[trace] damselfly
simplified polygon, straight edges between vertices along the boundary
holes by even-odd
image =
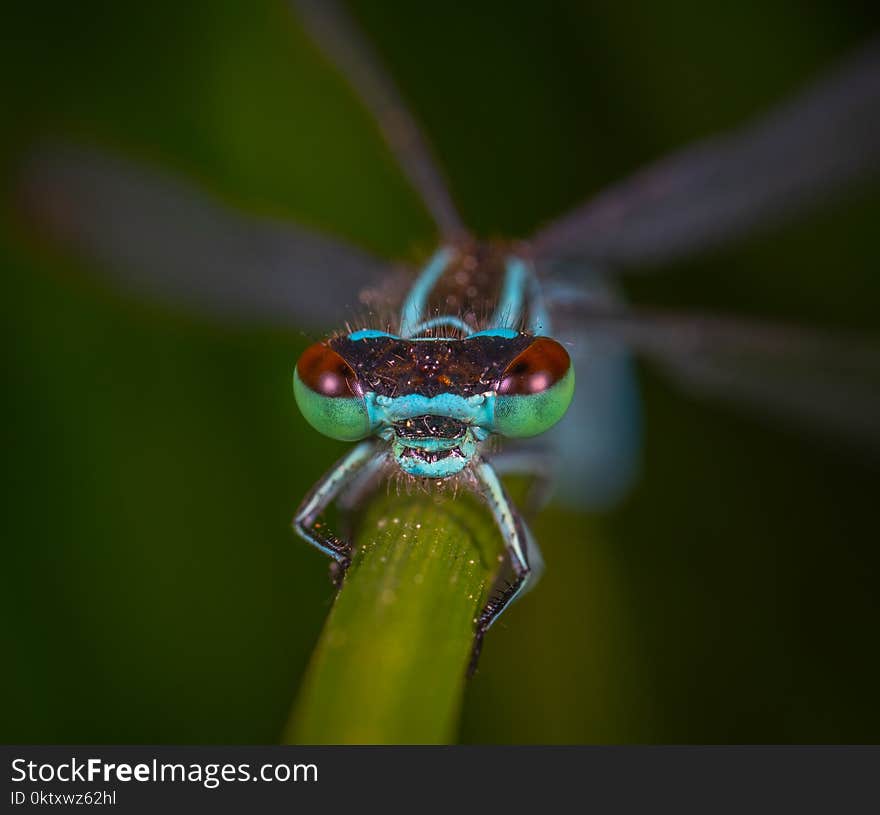
[[[795,99],[743,129],[677,153],[551,224],[524,242],[482,242],[469,235],[423,136],[373,51],[339,7],[325,0],[295,3],[308,30],[357,91],[442,234],[440,245],[402,294],[398,276],[378,285],[386,266],[341,242],[289,224],[243,219],[172,182],[108,156],[57,145],[35,154],[25,172],[26,193],[41,221],[101,261],[123,285],[230,319],[256,316],[268,322],[328,327],[361,288],[373,325],[344,331],[308,349],[297,364],[293,388],[308,422],[327,435],[358,443],[307,495],[294,520],[299,535],[334,559],[339,578],[350,560],[351,545],[324,527],[321,514],[336,498],[358,493],[389,472],[424,482],[455,482],[478,492],[488,503],[505,542],[513,577],[485,606],[476,626],[474,660],[486,629],[541,572],[540,551],[498,477],[505,472],[560,476],[561,487],[585,506],[609,504],[626,491],[638,471],[639,405],[629,354],[634,350],[655,359],[683,385],[718,393],[875,446],[878,440],[877,355],[861,345],[774,326],[627,306],[615,291],[611,274],[619,268],[657,264],[743,234],[778,217],[791,215],[880,165],[880,51],[875,43]],[[526,443],[560,421],[546,444]],[[500,436],[515,444],[490,453],[489,442]]]

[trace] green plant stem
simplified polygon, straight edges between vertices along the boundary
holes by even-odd
[[[287,743],[449,743],[455,736],[476,619],[498,565],[497,531],[484,507],[468,496],[382,495],[373,500],[359,529],[355,555],[317,645],[284,736]]]

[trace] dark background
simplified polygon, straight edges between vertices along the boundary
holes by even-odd
[[[66,133],[180,171],[241,209],[298,218],[392,257],[424,252],[434,241],[431,225],[344,82],[319,56],[281,3],[202,2],[6,4],[1,41],[3,216],[0,232],[7,385],[3,406],[6,472],[2,570],[3,742],[263,742],[276,740],[331,599],[325,560],[292,537],[287,524],[300,497],[343,448],[308,430],[292,399],[289,374],[308,337],[271,331],[225,329],[206,320],[117,297],[93,281],[86,266],[34,237],[12,213],[11,183],[18,158],[35,138]],[[879,467],[865,455],[742,415],[722,404],[693,402],[643,366],[646,440],[643,481],[623,506],[603,516],[581,517],[551,507],[534,526],[549,564],[545,580],[492,631],[480,673],[467,690],[461,738],[481,742],[856,742],[880,740],[876,508]],[[353,4],[442,157],[465,218],[482,235],[521,235],[662,153],[739,123],[785,96],[877,30],[873,4],[844,2],[711,4],[688,0],[653,3],[395,2]],[[877,326],[880,199],[875,188],[791,226],[627,285],[631,298],[868,331]]]

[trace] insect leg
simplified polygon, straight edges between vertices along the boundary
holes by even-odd
[[[383,471],[387,463],[387,456],[379,455],[367,461],[338,494],[336,504],[339,516],[339,523],[341,535],[346,538],[351,536],[353,516],[368,495],[375,489],[377,481],[382,477]]]
[[[544,507],[549,499],[555,480],[555,457],[547,447],[533,444],[506,448],[491,457],[491,463],[498,476],[515,475],[524,475],[532,479],[525,497],[523,515],[530,517]]]
[[[364,467],[373,465],[384,458],[384,451],[378,451],[375,441],[369,440],[360,443],[345,455],[321,478],[303,499],[292,521],[293,530],[308,543],[334,559],[336,566],[335,571],[331,571],[337,584],[350,563],[351,553],[351,542],[340,539],[319,520],[321,514],[346,486],[350,485]]]
[[[480,493],[487,502],[495,520],[502,533],[514,578],[502,587],[489,600],[477,619],[474,643],[468,670],[469,677],[475,673],[485,633],[502,613],[527,586],[531,579],[538,576],[533,572],[529,556],[532,552],[535,556],[535,566],[540,566],[540,555],[523,520],[509,498],[492,466],[484,460],[476,462],[475,471]]]

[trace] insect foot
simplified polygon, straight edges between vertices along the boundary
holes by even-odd
[[[351,561],[348,557],[341,561],[331,561],[329,568],[329,572],[330,580],[336,590],[341,589],[347,570],[351,563]]]

